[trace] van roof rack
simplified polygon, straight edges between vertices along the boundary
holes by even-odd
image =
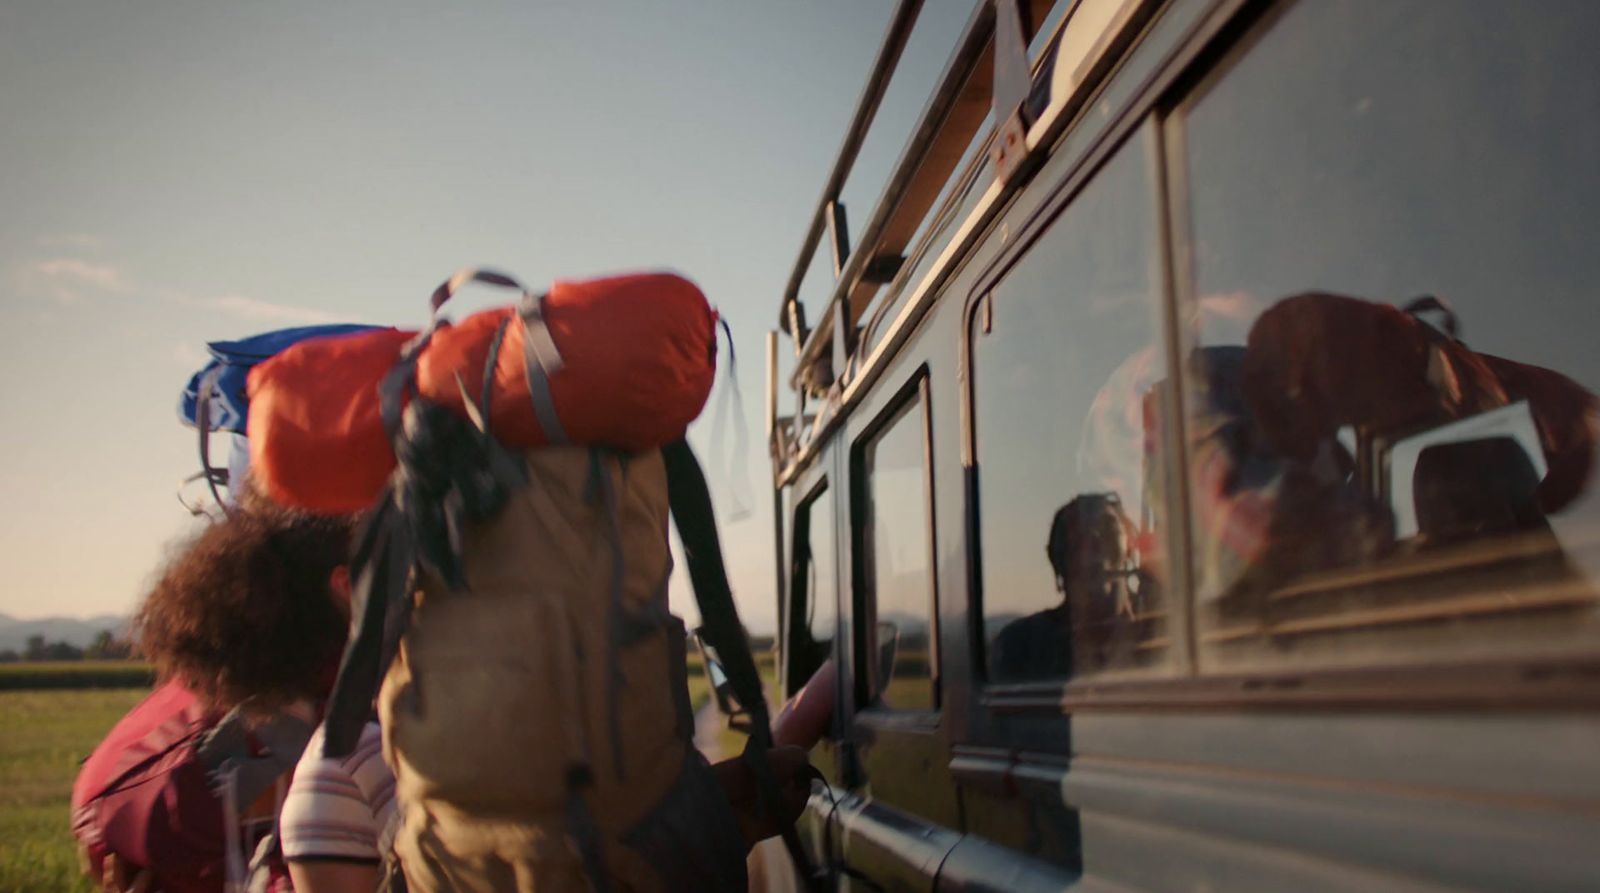
[[[782,298],[780,327],[791,336],[796,364],[788,382],[796,400],[791,415],[777,416],[779,332],[769,332],[767,342],[767,432],[776,485],[781,487],[803,468],[854,403],[860,400],[939,292],[943,280],[1049,152],[1127,50],[1161,0],[982,0],[976,4],[933,92],[889,176],[853,252],[840,195],[914,27],[922,0],[899,0],[841,147],[817,204]],[[814,329],[810,329],[798,293],[825,234],[832,252],[834,280]],[[974,188],[979,193],[975,205],[958,197]],[[878,307],[863,330],[861,320],[874,305]],[[880,335],[876,324],[894,316]],[[889,300],[875,300],[886,285]]]
[[[779,327],[791,336],[798,363],[790,385],[801,390],[826,388],[854,351],[856,326],[879,288],[890,281],[903,262],[906,249],[992,110],[1002,132],[995,149],[997,168],[1005,178],[1011,175],[1002,156],[1022,133],[1022,108],[1031,83],[1027,47],[1055,0],[981,0],[976,5],[863,230],[856,250],[851,253],[845,209],[839,198],[915,26],[923,0],[900,0],[892,13],[874,63],[812,217],[783,296]],[[826,232],[832,254],[835,283],[814,329],[809,329],[798,291]],[[823,355],[829,344],[833,346],[831,358]]]

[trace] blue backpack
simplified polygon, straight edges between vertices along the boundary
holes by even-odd
[[[210,433],[227,432],[243,437],[247,434],[248,412],[247,380],[250,369],[296,343],[310,338],[341,335],[376,328],[360,324],[325,324],[275,330],[236,340],[207,343],[211,360],[191,377],[181,396],[178,409],[181,422],[198,430],[201,470],[183,481],[183,486],[204,478],[218,506],[226,506],[218,488],[230,485],[228,468],[213,466],[210,460]],[[185,501],[191,512],[200,513],[199,509]]]

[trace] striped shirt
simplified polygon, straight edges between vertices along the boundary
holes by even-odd
[[[367,724],[353,753],[339,760],[323,756],[324,728],[318,727],[298,764],[279,819],[281,845],[287,861],[332,861],[381,862],[392,841],[390,825],[395,809],[395,778],[383,759],[381,730],[376,722]]]

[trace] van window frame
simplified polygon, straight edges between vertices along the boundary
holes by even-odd
[[[1175,333],[1168,288],[1164,183],[1159,168],[1165,163],[1159,118],[1145,114],[1129,132],[1109,142],[1103,154],[1059,184],[1045,203],[1053,210],[1029,221],[1028,235],[1012,246],[1000,271],[985,275],[964,309],[958,336],[961,352],[963,428],[968,524],[966,546],[969,560],[968,601],[973,620],[970,647],[974,685],[984,691],[1061,693],[1068,688],[1104,685],[1131,671],[1115,667],[1107,673],[998,682],[991,679],[983,569],[982,468],[977,459],[980,433],[977,429],[979,371],[976,364],[976,342],[982,337],[984,318],[995,309],[994,301],[1017,301],[1017,297],[997,297],[997,291],[1042,245],[1048,253],[1051,231],[1071,213],[1079,198],[1123,152],[1136,149],[1135,142],[1144,140],[1148,164],[1158,169],[1146,171],[1153,207],[1148,209],[1154,244],[1144,248],[1158,268],[1152,277],[1156,291],[1147,298],[1155,337],[1150,343],[1167,366],[1170,383],[1177,379]],[[1188,579],[1184,567],[1172,568],[1168,590],[1161,599],[1167,616],[1170,657],[1155,666],[1133,670],[1141,681],[1169,678],[1186,670],[1192,660],[1188,635]],[[1175,463],[1182,462],[1176,432],[1181,408],[1175,398],[1161,401],[1160,471],[1167,491],[1161,537],[1169,553],[1180,545],[1178,520],[1172,517],[1183,497],[1172,492],[1177,483]]]
[[[1154,106],[1137,104],[1104,134],[1091,152],[1053,185],[1043,186],[1050,194],[1021,225],[1023,233],[980,276],[964,304],[959,334],[963,452],[965,471],[966,550],[968,559],[969,650],[972,656],[973,684],[984,704],[1033,709],[1046,706],[1056,713],[1073,692],[1157,688],[1188,677],[1193,668],[1187,550],[1171,562],[1169,587],[1164,597],[1173,656],[1161,674],[1121,680],[1094,676],[1005,682],[990,680],[984,618],[982,513],[980,509],[982,478],[978,455],[976,366],[974,347],[982,316],[992,305],[999,287],[1039,246],[1101,172],[1137,139],[1151,141],[1153,210],[1157,293],[1153,296],[1160,350],[1172,377],[1177,378],[1179,349],[1170,268],[1168,190],[1164,169],[1167,156],[1163,130],[1164,118]],[[1167,495],[1165,538],[1170,548],[1188,543],[1186,480],[1181,464],[1181,404],[1177,399],[1163,402],[1161,450]]]
[[[1007,245],[986,262],[967,291],[957,336],[961,444],[968,613],[966,644],[971,657],[980,728],[1006,716],[1071,714],[1080,711],[1144,709],[1208,710],[1242,708],[1297,711],[1312,708],[1368,709],[1473,708],[1509,712],[1600,707],[1600,688],[1591,684],[1600,662],[1596,655],[1477,658],[1457,663],[1409,666],[1399,661],[1365,668],[1278,667],[1201,675],[1193,662],[1194,630],[1189,541],[1189,475],[1180,450],[1168,449],[1172,536],[1184,549],[1172,557],[1171,634],[1185,652],[1171,677],[1109,681],[1081,680],[989,684],[982,621],[981,553],[972,384],[971,327],[996,286],[1025,255],[1124,142],[1148,127],[1161,140],[1156,157],[1161,308],[1170,353],[1168,361],[1182,388],[1188,388],[1180,360],[1191,336],[1176,323],[1182,310],[1188,231],[1186,212],[1187,187],[1181,144],[1172,145],[1171,115],[1202,85],[1224,76],[1294,1],[1255,4],[1247,0],[1216,0],[1152,69],[1141,73],[1138,85],[1101,126],[1080,121],[1060,135],[1052,151],[1075,154],[1053,183],[1025,185],[1049,193],[1021,218],[996,223]],[[1172,401],[1167,437],[1181,445],[1185,427],[1181,399]],[[1126,72],[1115,71],[1104,81],[1089,107]],[[1086,140],[1076,137],[1084,126],[1099,131]]]
[[[1446,697],[1472,700],[1453,691],[1464,674],[1480,679],[1497,693],[1490,700],[1510,701],[1519,673],[1534,680],[1558,703],[1571,696],[1558,693],[1578,675],[1600,671],[1600,642],[1594,639],[1541,654],[1530,646],[1537,636],[1504,648],[1500,654],[1455,653],[1447,646],[1420,656],[1403,652],[1406,643],[1359,641],[1359,645],[1374,647],[1375,653],[1361,670],[1328,669],[1309,663],[1298,673],[1308,679],[1369,675],[1376,679],[1415,679],[1420,687],[1445,690]],[[1186,204],[1191,196],[1189,158],[1185,151],[1190,113],[1207,99],[1214,87],[1233,78],[1239,65],[1249,62],[1258,46],[1270,40],[1278,23],[1298,11],[1309,0],[1284,0],[1241,22],[1234,30],[1235,37],[1208,50],[1208,62],[1191,67],[1161,102],[1161,126],[1171,149],[1166,156],[1168,188],[1174,211],[1168,227],[1173,244],[1186,247],[1200,242],[1193,215]],[[1338,597],[1349,592],[1336,581],[1342,575],[1380,571],[1389,575],[1384,584],[1397,587],[1408,582],[1441,579],[1442,575],[1423,571],[1421,561],[1408,567],[1400,561],[1390,560],[1326,568],[1323,580],[1314,575],[1297,581],[1292,588]],[[1171,300],[1180,314],[1196,312],[1199,298],[1193,255],[1187,251],[1174,254]],[[1351,448],[1370,494],[1376,497],[1389,469],[1376,466],[1371,443],[1359,450]],[[1200,671],[1204,678],[1246,678],[1281,675],[1276,667]],[[1220,630],[1195,611],[1191,630],[1198,654],[1206,658],[1204,640]],[[1185,370],[1183,385],[1186,405],[1199,390],[1194,376]],[[1184,331],[1183,355],[1201,346],[1195,328]],[[1388,635],[1403,634],[1404,624],[1366,629]],[[1462,642],[1487,641],[1493,634],[1483,627]],[[1328,620],[1342,620],[1339,609],[1317,617]],[[1186,479],[1181,483],[1187,496],[1193,485]],[[1586,696],[1579,699],[1589,704],[1600,699]]]
[[[834,498],[828,477],[824,474],[798,498],[791,512],[792,529],[790,538],[786,584],[791,594],[785,626],[785,697],[792,697],[810,679],[810,672],[803,680],[795,675],[795,665],[802,645],[812,639],[809,619],[811,587],[800,584],[813,582],[811,576],[816,564],[810,560],[803,566],[798,562],[799,549],[803,541],[808,558],[814,554],[816,546],[811,537],[812,510],[821,500]],[[830,646],[833,655],[837,656],[841,622],[837,574],[838,552],[836,505],[830,505],[829,509],[835,509],[833,526],[827,532],[829,539],[827,547],[833,550],[835,577],[832,583],[834,599],[834,634]]]
[[[937,559],[937,533],[931,391],[929,367],[925,364],[917,367],[852,442],[849,455],[850,501],[851,625],[854,674],[853,685],[858,718],[872,717],[898,724],[921,725],[936,724],[945,704],[940,667],[939,569]],[[923,452],[923,495],[927,519],[925,529],[928,563],[929,674],[933,697],[931,709],[887,709],[878,700],[880,680],[875,679],[873,652],[876,623],[876,594],[869,579],[870,564],[876,557],[865,541],[871,519],[867,513],[869,478],[866,466],[867,452],[908,411],[920,411]]]

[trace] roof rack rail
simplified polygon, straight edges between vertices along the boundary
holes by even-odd
[[[838,217],[832,216],[840,206],[838,200],[909,39],[922,6],[922,0],[900,0],[893,12],[879,50],[833,166],[816,206],[798,258],[784,293],[784,310],[780,317],[780,327],[795,338],[797,351],[806,337],[803,324],[793,316],[799,307],[798,293],[825,227],[833,231],[835,275],[839,273],[849,245]]]
[[[992,109],[1002,132],[995,145],[997,167],[1008,180],[1014,172],[1007,164],[1008,133],[1019,138],[1026,125],[1019,116],[1030,82],[1026,46],[1055,0],[980,0],[972,12],[955,49],[891,173],[853,254],[850,250],[844,208],[838,199],[912,32],[922,0],[901,0],[894,10],[875,61],[811,221],[783,296],[780,325],[793,339],[797,360],[791,387],[819,389],[830,386],[853,353],[856,326],[878,288],[892,279],[907,247]],[[826,230],[829,234],[834,264],[835,285],[813,331],[808,329],[798,292]],[[820,363],[828,344],[833,346],[830,365]]]

